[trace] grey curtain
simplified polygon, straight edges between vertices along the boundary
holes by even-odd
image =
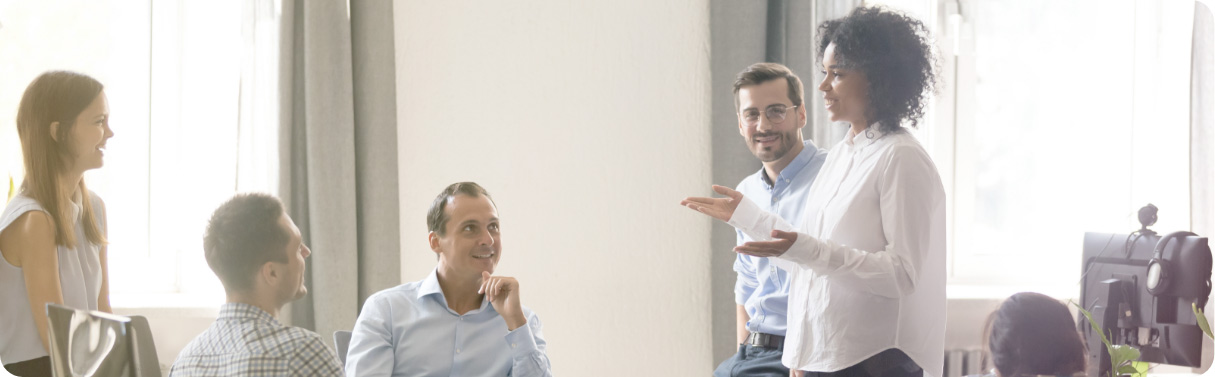
[[[809,121],[803,133],[820,147],[828,148],[843,138],[846,128],[838,124],[831,124],[822,113],[823,103],[817,89],[819,65],[815,58],[814,28],[823,21],[844,16],[855,7],[861,4],[861,0],[792,0],[746,1],[712,0],[710,17],[711,33],[712,117],[712,182],[732,187],[746,176],[759,170],[761,164],[748,150],[738,131],[732,88],[737,73],[751,64],[763,61],[781,63],[791,68],[803,81]],[[736,321],[736,306],[733,291],[736,276],[733,270],[734,255],[731,251],[736,242],[735,230],[723,223],[714,221],[711,236],[710,265],[712,310],[711,319],[714,364],[737,352]]]
[[[284,316],[293,325],[311,329],[328,338],[336,330],[351,330],[363,301],[373,292],[400,284],[399,196],[398,189],[393,11],[391,1],[285,0],[282,8],[281,167],[281,195],[312,251],[305,280],[310,294],[290,305]]]

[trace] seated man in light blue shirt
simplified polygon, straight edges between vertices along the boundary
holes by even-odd
[[[483,187],[471,182],[460,182],[448,186],[434,201],[428,213],[429,245],[439,258],[436,268],[423,280],[405,284],[376,293],[367,300],[353,330],[345,371],[347,376],[551,376],[551,369],[538,317],[520,304],[519,283],[514,277],[491,276],[503,252],[495,203]]]
[[[735,100],[738,111],[740,132],[749,149],[762,163],[762,169],[741,181],[737,190],[753,200],[764,210],[778,215],[795,226],[800,226],[808,192],[826,158],[827,152],[817,148],[810,140],[803,141],[802,130],[807,122],[802,83],[794,73],[783,65],[772,63],[756,63],[739,74],[734,86]],[[770,264],[767,258],[738,254],[733,268],[737,273],[736,294],[739,349],[738,353],[721,363],[714,373],[714,377],[741,376],[789,376],[789,371],[781,362],[786,325],[789,289],[787,272]],[[739,230],[737,238],[739,245],[751,240]]]

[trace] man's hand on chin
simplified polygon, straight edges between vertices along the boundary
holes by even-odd
[[[482,284],[478,292],[486,295],[494,309],[502,316],[508,326],[508,330],[512,331],[526,324],[527,322],[522,310],[519,295],[519,283],[514,277],[492,276],[487,272],[482,272]]]

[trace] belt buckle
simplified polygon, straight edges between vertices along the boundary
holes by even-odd
[[[769,334],[754,332],[749,335],[748,340],[748,345],[756,347],[768,347]]]

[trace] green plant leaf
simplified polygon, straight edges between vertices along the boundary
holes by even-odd
[[[1109,348],[1110,344],[1105,334],[1098,326],[1096,322],[1093,318],[1091,313],[1082,307],[1077,304],[1073,302],[1072,305],[1076,307],[1086,318],[1094,332],[1100,334],[1103,343]]]
[[[1192,308],[1198,325],[1205,335],[1209,338],[1215,339],[1215,335],[1213,335],[1212,331],[1208,322],[1202,309],[1198,308],[1195,301],[1195,303],[1192,303]]]
[[[1140,351],[1137,349],[1128,345],[1123,345],[1119,344],[1110,346],[1111,350],[1111,358],[1121,361],[1115,365],[1121,365],[1126,362],[1137,360],[1140,356]]]
[[[1138,373],[1138,370],[1134,366],[1130,365],[1122,365],[1117,370],[1116,375],[1133,375]]]
[[[1143,361],[1131,361],[1130,364],[1138,371],[1132,375],[1139,377],[1145,377],[1147,373],[1150,368],[1150,363]]]
[[[1115,358],[1115,352],[1111,346],[1111,345],[1104,333],[1098,326],[1091,313],[1072,301],[1072,305],[1076,307],[1086,318],[1094,332],[1100,334],[1102,341],[1105,346],[1110,357],[1111,367],[1110,373],[1112,377],[1118,369],[1118,367],[1121,363]]]

